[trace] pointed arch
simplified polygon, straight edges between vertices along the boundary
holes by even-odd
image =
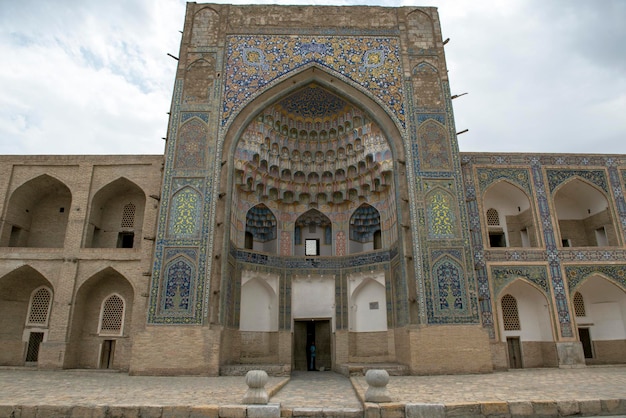
[[[245,271],[242,274],[240,326],[240,331],[271,332],[278,331],[278,296],[276,292],[278,284],[278,276],[269,274],[261,275],[255,272]]]
[[[561,240],[560,244],[565,247],[606,246],[613,246],[620,245],[614,217],[607,195],[594,184],[576,175],[558,186],[553,192],[553,199]]]
[[[7,366],[23,366],[25,361],[36,361],[40,343],[46,340],[53,297],[53,287],[46,277],[29,265],[23,265],[5,274],[0,277],[0,339],[2,346],[0,353],[0,365]],[[34,345],[29,345],[31,356],[24,357],[25,349],[31,338],[31,334],[35,336]]]
[[[363,202],[352,214],[349,223],[349,254],[378,249],[375,245],[375,236],[380,236],[381,226],[381,217],[379,211],[373,206]],[[378,243],[380,246],[380,239]]]
[[[4,216],[2,240],[0,245],[14,247],[59,248],[63,247],[72,200],[72,194],[67,185],[60,180],[47,174],[43,174],[27,181],[18,187],[11,193]]]
[[[83,243],[83,247],[94,248],[137,248],[141,242],[138,238],[142,233],[146,198],[145,192],[134,182],[125,177],[119,177],[100,188],[94,194],[91,200],[88,225]]]
[[[114,341],[111,345],[113,363],[106,366],[118,369],[127,370],[130,364],[130,350],[132,342],[130,338],[120,338],[132,334],[132,315],[135,290],[132,283],[121,273],[113,267],[106,267],[94,273],[82,282],[76,292],[73,304],[73,311],[68,348],[67,367],[72,368],[96,368],[101,367],[101,348],[106,340]],[[107,300],[114,302],[123,301],[123,306],[118,303],[106,305]],[[111,300],[113,295],[120,299]],[[116,326],[119,322],[119,331]],[[121,317],[116,315],[122,313]]]
[[[456,259],[447,255],[443,255],[434,262],[432,269],[435,311],[447,314],[462,314],[467,312],[468,306],[467,290],[465,286],[465,273],[461,263]]]
[[[246,214],[246,223],[245,228],[246,236],[252,236],[251,249],[275,254],[277,250],[276,242],[277,234],[277,219],[273,212],[264,204],[261,203],[249,209]]]
[[[588,364],[626,363],[626,317],[626,289],[619,283],[600,273],[592,273],[579,283],[573,291],[572,304],[574,308],[576,324],[580,341]]]
[[[219,23],[219,13],[211,7],[203,7],[195,13],[194,12],[191,39],[191,44],[195,46],[204,46],[213,45],[216,41],[217,32],[216,27]]]
[[[375,332],[387,330],[387,314],[386,291],[384,283],[384,273],[379,273],[374,277],[363,277],[351,291],[349,296],[350,314],[349,322],[351,331],[356,332]]]
[[[498,298],[498,316],[500,324],[500,330],[503,342],[508,337],[519,337],[522,341],[543,342],[554,342],[554,337],[553,322],[551,318],[551,305],[546,296],[543,289],[541,289],[535,284],[525,278],[518,277],[503,288],[499,293]],[[502,301],[507,295],[515,299],[518,311],[519,319],[519,329],[504,329],[505,320],[503,316],[503,305]],[[524,367],[532,367],[530,363],[526,362]]]
[[[488,186],[483,193],[483,206],[487,237],[490,247],[537,247],[539,243],[538,232],[531,201],[526,191],[519,185],[507,179],[499,179]]]

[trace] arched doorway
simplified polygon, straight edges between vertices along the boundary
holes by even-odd
[[[626,293],[623,288],[619,287],[601,275],[595,274],[587,278],[578,286],[573,294],[572,298],[579,339],[582,345],[587,364],[603,364],[626,363]]]
[[[557,355],[554,340],[549,303],[545,295],[535,287],[524,280],[517,279],[502,291],[498,300],[498,314],[501,339],[507,346],[507,355],[510,368],[554,367],[558,365]]]

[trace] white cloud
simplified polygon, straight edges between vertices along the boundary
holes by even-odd
[[[443,36],[452,38],[446,49],[452,93],[470,92],[453,102],[458,131],[469,128],[469,132],[458,138],[463,151],[597,152],[626,154],[626,142],[622,137],[626,131],[626,55],[624,51],[626,3],[619,0],[605,0],[601,4],[579,0],[527,1],[499,1],[423,0],[419,5],[439,7]],[[0,153],[46,154],[51,153],[162,153],[173,86],[176,63],[166,53],[177,55],[184,21],[185,4],[182,0],[74,1],[37,2],[31,1],[0,2],[0,54],[8,58],[0,69]],[[364,0],[357,4],[393,6],[411,5],[405,1]],[[351,1],[316,0],[315,4],[355,4]],[[279,4],[306,4],[299,1],[286,1]],[[248,4],[250,0],[238,0],[231,3]]]

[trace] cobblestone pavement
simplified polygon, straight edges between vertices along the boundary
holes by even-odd
[[[476,375],[421,376],[391,376],[388,388],[393,402],[389,404],[361,403],[367,388],[364,376],[356,376],[349,379],[332,372],[294,372],[286,385],[286,378],[270,377],[267,387],[269,393],[277,392],[269,402],[274,405],[272,414],[280,413],[284,417],[314,416],[379,417],[517,416],[605,415],[622,416],[626,413],[626,365],[573,369],[531,369]],[[226,417],[241,418],[254,415],[252,410],[241,403],[247,388],[244,377],[161,377],[139,376],[99,371],[48,371],[0,369],[0,416],[35,417],[111,417],[115,416],[136,417]]]
[[[48,371],[0,370],[0,405],[125,405],[165,406],[222,404],[240,404],[247,389],[244,376],[228,377],[175,377],[129,376],[124,373],[117,373],[93,371]],[[267,387],[268,390],[287,378],[270,377]]]
[[[542,369],[520,369],[488,374],[470,375],[420,376],[391,376],[388,389],[393,400],[405,403],[440,403],[513,401],[580,400],[617,399],[626,399],[626,366],[616,366],[575,368],[569,369],[548,368]],[[364,377],[360,376],[351,379],[360,385],[359,392],[364,391],[367,387]]]
[[[290,409],[297,408],[338,409],[349,409],[362,410],[362,405],[360,401],[357,397],[350,380],[343,376],[332,372],[324,371],[326,372],[292,372],[290,381],[271,400],[271,402],[280,403],[282,408],[286,408]]]

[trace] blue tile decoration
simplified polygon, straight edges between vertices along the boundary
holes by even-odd
[[[548,279],[548,274],[546,266],[542,265],[528,266],[508,265],[498,265],[496,266],[490,266],[491,278],[493,286],[494,295],[498,296],[505,287],[517,279],[522,278],[534,284],[543,291],[544,295],[550,300],[550,293]]]
[[[399,126],[404,126],[405,117],[402,76],[398,37],[358,36],[312,36],[304,34],[298,37],[275,35],[239,35],[227,37],[224,96],[221,125],[226,126],[233,116],[265,88],[288,75],[313,64],[317,65],[369,92],[396,120]]]
[[[199,236],[200,228],[200,212],[202,208],[202,196],[198,191],[191,187],[185,187],[173,194],[170,210],[170,217],[168,227],[168,236],[178,238],[194,238]]]
[[[467,292],[465,286],[465,281],[463,275],[463,269],[459,263],[450,257],[444,256],[435,263],[433,267],[433,276],[437,282],[433,289],[434,297],[434,315],[438,316],[442,314],[448,316],[458,314],[467,315]]]
[[[449,239],[458,237],[458,229],[456,216],[454,206],[454,198],[448,193],[440,189],[436,190],[428,194],[427,199],[427,210],[426,210],[428,222],[428,235],[430,239]]]
[[[529,198],[532,194],[530,184],[530,174],[528,169],[522,168],[487,168],[481,167],[476,169],[476,174],[479,181],[479,186],[482,191],[484,191],[492,184],[499,180],[506,180],[519,187],[524,190]]]
[[[557,169],[546,169],[546,174],[548,178],[548,183],[550,188],[550,192],[554,192],[557,187],[564,182],[574,177],[579,177],[588,181],[596,185],[606,192],[608,192],[606,173],[604,170],[579,170]]]
[[[619,287],[626,292],[626,265],[622,264],[605,264],[603,265],[569,265],[565,266],[565,274],[567,281],[570,294],[571,296],[581,284],[591,275],[598,274],[607,278]]]
[[[190,312],[194,307],[194,297],[193,291],[195,278],[195,268],[194,263],[182,256],[174,259],[168,263],[165,268],[165,294],[162,300],[161,310],[173,314],[181,314],[189,317]]]
[[[174,86],[170,123],[167,137],[160,210],[157,220],[157,234],[155,244],[154,260],[149,295],[149,303],[147,323],[153,325],[201,325],[208,314],[208,289],[210,282],[211,259],[207,257],[207,249],[212,247],[213,231],[214,225],[210,225],[212,194],[206,190],[212,190],[214,177],[208,174],[213,171],[214,161],[206,157],[214,154],[211,145],[207,146],[206,129],[209,113],[205,112],[181,112],[181,100],[183,88],[183,79],[177,79]],[[194,138],[206,154],[200,160],[189,148],[186,156],[179,154],[178,138]],[[188,282],[189,295],[183,297],[187,287]],[[176,305],[175,301],[185,301]]]
[[[536,201],[538,206],[543,228],[544,239],[546,246],[546,252],[548,256],[549,268],[554,300],[555,300],[561,337],[573,337],[570,313],[561,272],[561,264],[558,255],[558,250],[556,246],[554,230],[547,195],[544,184],[541,166],[539,160],[533,159],[531,163],[532,178],[536,196]]]

